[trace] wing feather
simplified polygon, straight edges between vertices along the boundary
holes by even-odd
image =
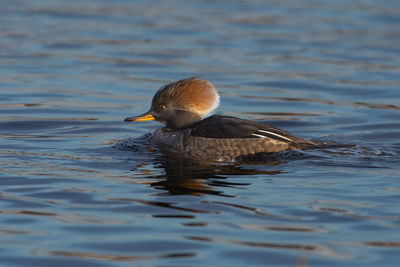
[[[228,116],[224,116],[214,115],[203,120],[189,127],[190,127],[192,136],[196,136],[210,138],[267,138],[284,142],[293,142],[301,139],[294,136],[282,130],[267,124],[262,124],[251,121]]]

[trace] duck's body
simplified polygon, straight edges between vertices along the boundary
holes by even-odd
[[[152,138],[155,143],[184,153],[192,157],[206,160],[221,161],[228,161],[261,153],[274,153],[290,149],[306,149],[316,146],[313,142],[298,138],[284,131],[269,125],[262,124],[251,121],[228,116],[214,115],[194,124],[178,130],[173,130],[166,127],[156,130],[153,134]]]
[[[161,147],[180,152],[197,159],[219,161],[228,161],[263,153],[273,153],[293,149],[306,149],[318,146],[313,142],[296,137],[291,134],[270,125],[262,124],[251,121],[228,116],[214,115],[205,119],[201,118],[219,104],[219,97],[214,87],[210,82],[196,78],[191,78],[169,84],[159,89],[153,99],[152,107],[149,112],[137,117],[125,118],[126,121],[160,120],[168,126],[157,130],[153,133],[152,140]]]

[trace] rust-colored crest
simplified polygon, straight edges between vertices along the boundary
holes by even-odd
[[[189,110],[203,116],[210,112],[218,106],[219,102],[219,96],[213,84],[206,80],[195,77],[186,79],[168,84],[159,89],[153,99],[153,108],[157,108],[158,106],[165,105],[172,102],[174,108],[179,109]]]

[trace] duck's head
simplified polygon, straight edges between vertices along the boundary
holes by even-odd
[[[142,121],[155,120],[164,123],[167,127],[172,129],[183,128],[201,120],[204,116],[216,108],[219,103],[219,95],[212,83],[206,80],[194,77],[177,81],[166,85],[160,88],[156,93],[153,98],[151,107],[149,111],[139,116],[126,118],[125,121],[129,122],[134,121]]]

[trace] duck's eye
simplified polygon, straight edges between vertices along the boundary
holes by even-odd
[[[159,108],[160,111],[166,109],[166,106],[164,105],[160,105]]]

